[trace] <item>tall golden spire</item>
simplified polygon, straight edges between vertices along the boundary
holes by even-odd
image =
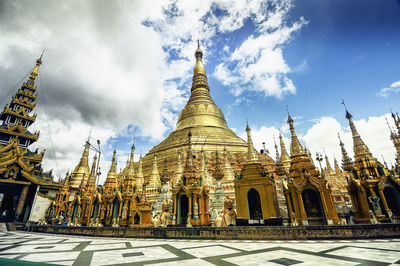
[[[353,163],[351,159],[348,155],[348,154],[344,146],[344,144],[341,139],[339,134],[338,132],[338,137],[340,142],[342,157],[342,166],[343,170],[348,171],[348,172],[352,169],[353,165]]]
[[[258,157],[254,149],[253,142],[251,136],[251,130],[248,124],[248,122],[246,126],[247,138],[248,151],[247,156],[247,163],[250,163],[259,162]]]
[[[294,125],[294,121],[290,115],[289,113],[287,123],[289,124],[291,135],[291,145],[290,150],[291,156],[299,155],[304,153],[304,150],[298,139],[298,138],[295,132]]]
[[[114,150],[112,160],[111,166],[109,171],[108,175],[113,174],[115,176],[117,168],[116,159],[116,150]]]
[[[69,179],[70,179],[69,175],[69,171],[67,171],[63,184],[63,185],[60,190],[61,191],[67,192],[69,189]]]
[[[202,61],[203,53],[198,42],[198,46],[195,52],[196,64],[194,68],[191,91],[191,95],[187,104],[179,116],[177,123],[176,130],[199,126],[212,126],[222,128],[227,128],[227,126],[223,113],[216,105],[211,97],[205,69]]]
[[[130,156],[128,163],[128,171],[127,173],[131,175],[134,175],[135,174],[134,167],[134,155],[135,147],[134,142],[131,147],[131,151]]]
[[[135,146],[133,143],[131,149],[131,154],[129,159],[128,164],[127,170],[123,181],[123,191],[125,194],[129,194],[134,192],[134,187],[136,183],[135,177],[134,164],[134,152]]]
[[[86,192],[89,193],[93,192],[96,188],[96,168],[97,156],[95,153],[95,157],[94,155],[91,171],[88,180],[88,181],[85,188]]]
[[[142,187],[144,183],[144,179],[142,165],[142,157],[140,154],[140,158],[138,164],[137,174],[136,177],[137,175],[137,180],[136,182],[139,187]]]
[[[192,145],[191,140],[192,134],[190,130],[189,129],[188,136],[188,149],[187,154],[183,175],[187,180],[187,184],[193,185],[192,184],[196,181],[197,177],[197,173],[194,162],[193,163],[194,156],[192,150]]]
[[[341,176],[341,170],[338,164],[338,162],[335,157],[334,160],[335,173],[337,177]]]
[[[157,188],[155,189],[161,188],[161,184],[160,179],[157,162],[157,157],[158,156],[154,155],[153,166],[149,182],[149,188]]]
[[[78,189],[82,179],[86,179],[84,181],[86,182],[89,176],[89,171],[90,171],[88,162],[89,150],[89,144],[87,141],[84,146],[84,149],[79,163],[75,168],[71,175],[70,185],[72,189],[73,190],[74,190]]]
[[[376,160],[372,155],[372,154],[369,150],[368,146],[364,143],[359,134],[352,120],[352,116],[347,109],[343,101],[342,103],[345,107],[346,112],[346,116],[344,116],[348,119],[353,139],[353,146],[355,161],[356,164],[362,162],[366,160],[370,163],[375,163],[376,165]]]
[[[200,47],[200,45],[199,41],[197,42],[198,46],[195,52],[196,62],[196,64],[193,73],[195,75],[201,74],[206,75],[206,71],[204,66],[202,60],[203,53]],[[208,89],[208,85],[207,83],[203,83],[203,85],[207,86]],[[207,80],[204,81],[207,82]],[[193,90],[193,87],[192,88]]]
[[[34,84],[39,71],[39,67],[42,63],[42,58],[44,51],[44,49],[39,59],[36,60],[36,64],[29,78],[28,84]]]
[[[280,161],[283,162],[289,160],[290,160],[290,156],[288,154],[284,143],[283,138],[281,134],[279,134],[280,142],[281,153],[280,157]]]
[[[90,176],[94,176],[95,178],[96,167],[97,155],[96,153],[93,159],[92,167],[91,169]]]
[[[117,187],[116,170],[116,150],[114,150],[112,160],[110,169],[107,175],[107,177],[103,187],[104,188],[104,192],[106,195],[110,195],[113,193],[113,189]]]
[[[192,171],[194,168],[193,156],[191,140],[192,134],[190,130],[189,129],[188,136],[188,147],[187,156],[185,164],[185,171]]]
[[[325,153],[326,166],[326,170],[327,174],[333,176],[334,174],[334,172],[331,166],[328,158],[326,154]]]
[[[224,179],[226,180],[233,181],[235,177],[234,174],[234,172],[230,163],[229,158],[228,152],[225,147],[224,149],[224,166],[225,164],[224,171]],[[258,160],[258,157],[257,158]]]

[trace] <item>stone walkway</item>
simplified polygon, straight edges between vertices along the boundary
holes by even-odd
[[[140,265],[274,265],[381,265],[400,264],[400,239],[364,240],[286,241],[214,240],[195,240],[112,238],[105,238],[85,237],[19,232],[0,232],[0,258],[63,265],[119,265],[123,264]],[[0,264],[5,264],[4,260],[0,260]]]

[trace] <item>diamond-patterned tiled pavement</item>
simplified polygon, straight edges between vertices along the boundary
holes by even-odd
[[[101,238],[19,232],[0,232],[0,265],[6,265],[16,262],[22,262],[26,261],[62,265],[152,265],[281,265],[394,265],[400,265],[400,239],[359,240],[285,241],[199,240],[110,238]]]

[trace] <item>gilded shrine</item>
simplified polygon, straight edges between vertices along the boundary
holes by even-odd
[[[36,105],[37,91],[35,84],[36,79],[39,73],[39,68],[42,63],[42,55],[36,62],[36,63],[27,81],[23,83],[12,98],[11,103],[5,106],[0,115],[0,215],[0,221],[38,221],[37,216],[43,216],[58,190],[62,184],[53,181],[52,172],[44,172],[41,166],[41,164],[45,151],[31,150],[28,148],[39,139],[39,132],[30,132],[29,127],[36,121],[37,115],[32,113]]]

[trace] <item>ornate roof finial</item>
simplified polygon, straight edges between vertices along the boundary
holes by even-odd
[[[291,117],[288,109],[288,105],[286,105],[286,109],[288,116],[287,124],[288,122],[289,124],[294,122],[293,118]]]
[[[342,100],[341,104],[343,104],[346,111],[346,115],[345,116],[348,120],[352,119],[353,116],[350,114],[345,103],[343,99]]]
[[[32,72],[31,73],[30,78],[29,76],[28,84],[32,84],[32,85],[34,84],[39,71],[39,67],[42,63],[42,58],[44,51],[43,49],[41,56],[36,60],[36,64]]]
[[[135,144],[134,146],[135,141],[133,141],[131,148],[131,152],[130,157],[129,164],[132,164],[132,166],[134,162],[134,158]]]
[[[199,74],[201,74],[206,75],[206,71],[204,66],[202,60],[203,53],[200,47],[199,40],[198,42],[198,46],[195,52],[196,64],[194,70],[194,75]],[[208,86],[207,82],[206,84],[208,88]]]

